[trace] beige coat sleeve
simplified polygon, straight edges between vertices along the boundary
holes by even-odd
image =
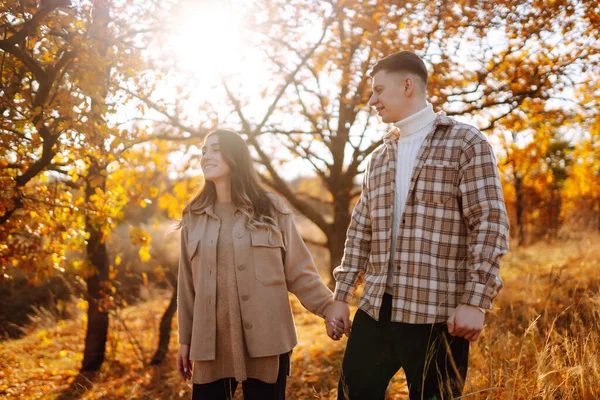
[[[184,218],[180,238],[180,249],[179,260],[177,296],[178,330],[180,344],[185,344],[189,345],[191,342],[195,294],[194,284],[191,266],[187,249],[188,233],[188,227]]]
[[[288,290],[296,296],[306,309],[317,315],[323,317],[324,311],[333,301],[333,294],[329,288],[324,284],[313,259],[298,230],[295,223],[293,213],[282,214],[279,220],[279,226],[284,236],[285,254],[284,266],[287,286]]]

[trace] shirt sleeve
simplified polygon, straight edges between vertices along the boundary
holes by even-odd
[[[363,176],[362,191],[358,201],[352,213],[350,225],[347,231],[347,237],[345,243],[344,254],[340,265],[334,269],[333,274],[336,281],[336,285],[334,295],[335,300],[346,302],[348,303],[352,298],[359,277],[366,269],[371,249],[372,226],[371,223],[369,205],[369,182],[370,160]]]
[[[468,230],[468,252],[466,261],[468,274],[461,303],[488,309],[492,309],[492,301],[497,295],[503,284],[499,276],[499,270],[501,257],[508,252],[509,224],[498,169],[491,145],[484,139],[468,147],[461,155],[459,169],[460,177],[459,186],[463,217]]]

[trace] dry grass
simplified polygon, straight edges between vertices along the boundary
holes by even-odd
[[[592,399],[600,397],[600,242],[600,235],[589,235],[581,239],[562,243],[542,244],[512,251],[504,260],[502,275],[506,285],[495,303],[496,309],[488,315],[484,335],[472,347],[465,399]],[[126,323],[127,329],[114,317],[111,321],[106,363],[96,375],[78,376],[77,371],[82,359],[85,316],[69,321],[60,321],[57,326],[39,331],[19,340],[3,342],[0,351],[0,397],[12,399],[70,399],[173,399],[190,397],[190,388],[178,378],[173,367],[176,350],[176,332],[173,331],[170,355],[163,366],[145,366],[129,333],[134,331],[146,361],[150,358],[157,341],[157,329],[162,312],[168,304],[168,293],[154,290],[149,297],[155,299],[121,310],[120,317]],[[332,343],[325,335],[322,321],[305,311],[293,297],[292,301],[300,342],[292,356],[292,374],[288,384],[288,399],[334,399],[345,340]],[[388,389],[388,399],[407,399],[403,375],[399,371]]]

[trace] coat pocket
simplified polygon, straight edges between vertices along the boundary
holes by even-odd
[[[262,229],[251,232],[252,253],[254,258],[255,274],[256,279],[264,285],[269,286],[283,284],[285,281],[285,276],[283,262],[284,246],[281,232],[277,232]]]
[[[418,201],[433,203],[444,204],[449,202],[456,197],[458,178],[458,171],[456,167],[452,165],[442,164],[426,164],[421,167],[415,189],[415,196]]]

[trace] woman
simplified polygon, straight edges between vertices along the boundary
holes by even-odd
[[[206,183],[201,191],[184,209],[181,224],[181,247],[178,286],[178,313],[180,349],[177,359],[177,368],[182,377],[193,381],[193,399],[231,399],[240,381],[245,399],[285,399],[286,378],[289,374],[290,353],[297,341],[287,290],[296,295],[304,306],[313,313],[325,317],[333,301],[332,293],[322,282],[311,256],[295,225],[292,213],[277,196],[267,192],[260,186],[247,145],[237,133],[225,130],[216,130],[208,135],[203,144],[201,165]],[[341,332],[333,333],[333,327],[328,325],[328,335],[333,338],[341,337]]]

